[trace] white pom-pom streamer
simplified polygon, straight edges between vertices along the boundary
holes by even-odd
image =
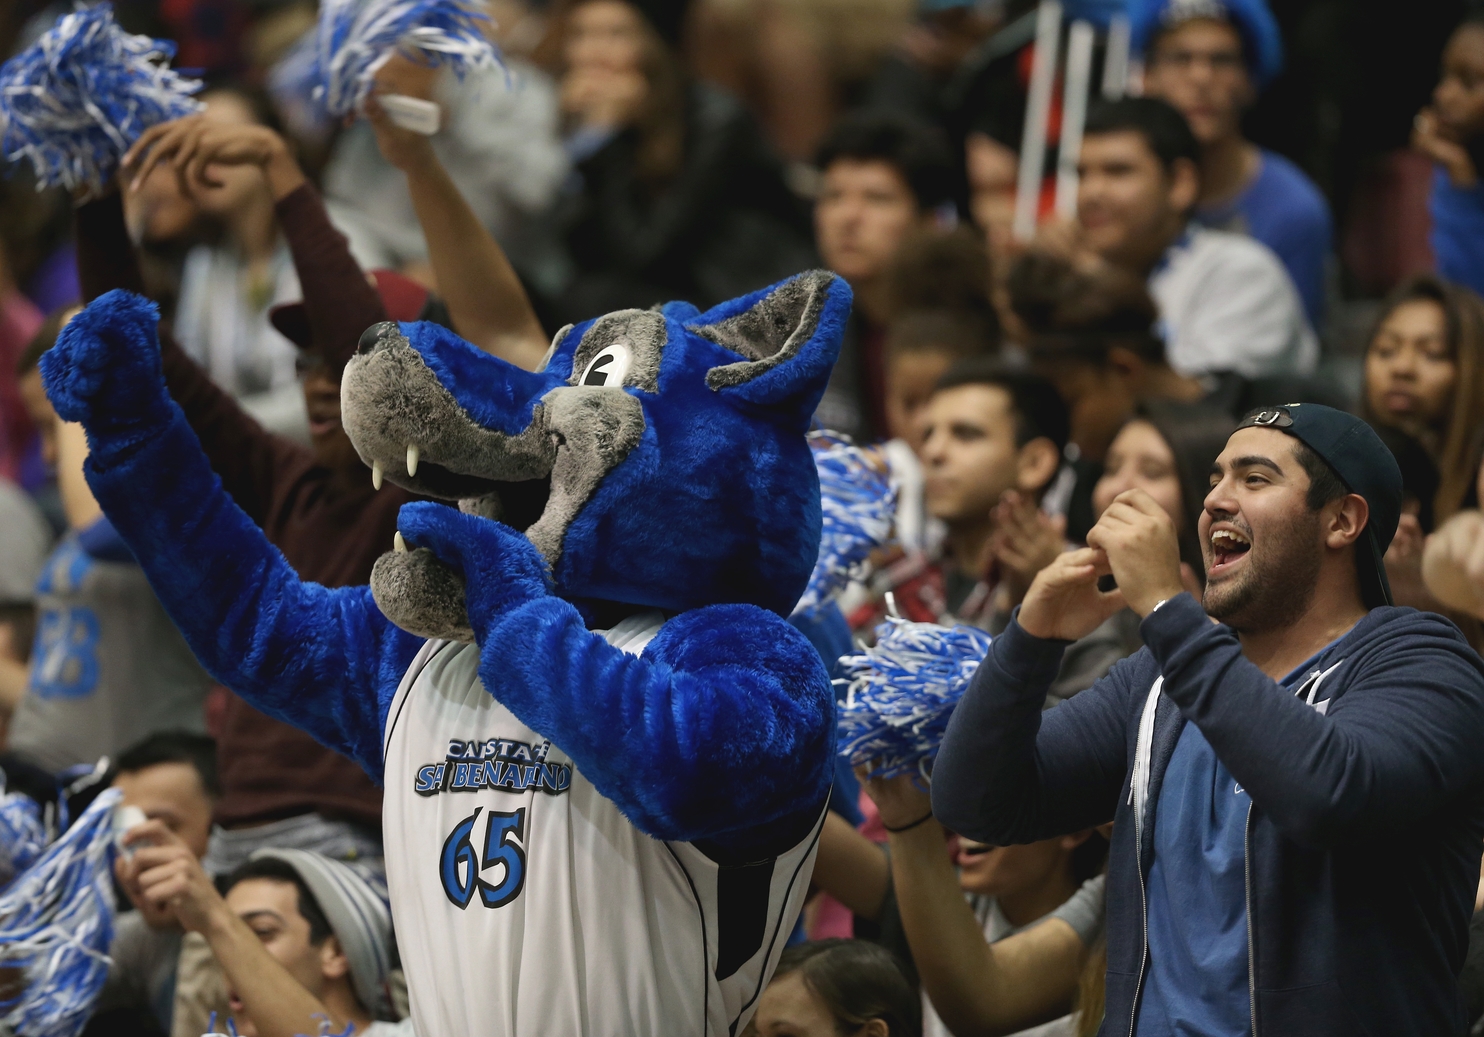
[[[480,29],[488,20],[482,0],[322,0],[317,28],[312,76],[315,82],[314,96],[331,116],[339,117],[357,113],[372,90],[375,73],[398,50],[428,64],[451,67],[459,76],[472,69],[498,67],[498,51]]]
[[[871,777],[890,778],[907,772],[927,777],[927,769],[938,751],[950,716],[990,646],[991,636],[976,628],[960,625],[952,628],[891,618],[876,628],[876,644],[857,655],[843,657],[840,661],[846,676],[836,682],[847,689],[838,717],[838,752],[854,766],[869,765]]]
[[[35,1037],[75,1037],[84,1027],[107,975],[115,909],[111,868],[115,854],[112,815],[123,793],[111,788],[100,794],[83,814],[0,898],[0,975],[7,990],[18,984],[19,992],[0,1002],[0,1030]]]
[[[188,96],[202,88],[199,81],[185,78],[167,66],[176,49],[172,42],[126,33],[114,22],[111,3],[101,3],[66,14],[30,47],[0,66],[0,151],[9,162],[30,161],[39,186],[97,189],[113,175],[121,157],[147,127],[199,111],[201,104]]]
[[[0,890],[4,890],[16,876],[28,869],[41,855],[46,846],[47,836],[39,804],[22,792],[0,794]],[[3,772],[0,772],[0,786],[3,786]]]
[[[819,553],[805,592],[795,607],[795,614],[812,612],[834,598],[849,582],[864,577],[870,553],[890,539],[896,503],[896,491],[882,465],[873,462],[872,455],[836,433],[814,432],[808,434],[820,482],[822,523]]]

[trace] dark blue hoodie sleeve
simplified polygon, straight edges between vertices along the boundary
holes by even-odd
[[[1342,693],[1323,714],[1278,684],[1242,655],[1239,641],[1231,628],[1211,623],[1196,600],[1185,593],[1145,619],[1140,631],[1165,676],[1164,691],[1198,727],[1225,765],[1286,836],[1314,847],[1361,835],[1393,834],[1431,818],[1441,806],[1484,780],[1484,665],[1451,624],[1436,615],[1405,613],[1340,649],[1334,661],[1344,660],[1325,682]]]
[[[935,815],[947,827],[971,838],[999,845],[1024,843],[1084,829],[1112,820],[1127,768],[1127,733],[1130,688],[1136,688],[1137,659],[1121,661],[1091,688],[1043,713],[1046,692],[1056,675],[1066,642],[1034,638],[1014,622],[996,639],[950,721],[932,776],[932,803]]]

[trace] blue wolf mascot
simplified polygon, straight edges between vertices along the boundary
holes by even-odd
[[[561,331],[535,374],[483,353],[436,324],[382,324],[367,330],[342,379],[342,422],[372,474],[434,499],[402,508],[395,547],[377,561],[369,586],[330,590],[301,580],[221,487],[161,376],[154,306],[125,292],[105,294],[74,319],[41,363],[47,391],[62,418],[83,423],[91,441],[87,480],[197,654],[217,678],[262,711],[302,728],[383,780],[387,872],[416,1031],[425,1037],[734,1034],[746,1026],[803,902],[830,782],[835,701],[819,656],[785,619],[804,588],[819,546],[820,494],[805,431],[837,355],[851,293],[835,275],[813,271],[703,313],[684,303],[614,313]]]

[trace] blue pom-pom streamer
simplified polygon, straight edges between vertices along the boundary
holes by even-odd
[[[498,52],[480,29],[488,20],[482,0],[322,0],[317,26],[312,77],[315,83],[314,96],[331,116],[340,117],[358,112],[372,89],[375,74],[398,49],[430,65],[446,65],[461,76],[469,70],[499,66]]]
[[[857,655],[843,657],[840,662],[846,676],[836,681],[847,689],[838,720],[838,751],[852,766],[871,765],[870,776],[888,778],[908,773],[924,776],[939,748],[952,712],[989,648],[992,637],[980,629],[961,625],[952,628],[891,618],[876,628],[876,644]]]
[[[24,793],[14,792],[0,795],[0,890],[6,889],[16,876],[27,870],[41,855],[46,848],[47,834],[42,818],[40,805]],[[3,787],[3,772],[0,772],[0,787]]]
[[[115,910],[112,870],[114,855],[113,812],[123,793],[113,788],[100,794],[72,827],[0,896],[0,971],[21,970],[21,992],[7,1001],[0,1001],[0,1029],[30,1037],[74,1037],[82,1031],[107,976]]]
[[[871,551],[887,542],[892,532],[897,493],[882,465],[874,463],[871,455],[842,436],[828,432],[809,433],[820,484],[822,520],[819,554],[804,593],[795,607],[795,614],[811,612],[834,598],[850,581],[862,578]]]
[[[318,28],[311,28],[298,38],[268,70],[265,86],[287,125],[298,137],[322,141],[333,128],[334,121],[324,107],[323,92],[320,88],[317,44]]]
[[[39,186],[97,189],[114,174],[119,160],[144,130],[156,124],[191,114],[202,106],[189,95],[201,89],[200,81],[185,78],[167,66],[176,49],[172,42],[124,32],[114,21],[111,3],[101,3],[66,14],[30,47],[0,66],[0,151],[9,162],[30,161]]]

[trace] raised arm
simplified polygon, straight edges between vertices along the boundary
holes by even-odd
[[[480,222],[437,157],[428,137],[395,126],[372,97],[365,106],[384,158],[407,175],[409,191],[428,246],[430,261],[439,290],[460,335],[496,356],[532,371],[539,364],[549,343],[519,279],[498,243]],[[436,70],[394,56],[377,75],[379,89],[431,100]]]
[[[214,166],[252,166],[260,171],[274,199],[278,224],[288,243],[303,294],[313,345],[331,364],[342,365],[353,354],[363,330],[387,318],[378,294],[351,254],[346,239],[332,226],[321,199],[308,182],[284,139],[267,127],[256,125],[225,125],[197,115],[149,128],[125,157],[125,168],[138,184],[157,167],[166,167],[177,177],[184,193],[214,185],[211,172]]]
[[[1058,916],[1016,936],[990,945],[965,896],[946,847],[946,831],[928,813],[930,797],[917,787],[914,775],[865,781],[863,785],[876,804],[889,834],[891,876],[897,908],[922,988],[948,1029],[960,1037],[1011,1033],[1065,1014],[1074,996],[1087,948],[1075,928]]]
[[[129,852],[115,858],[114,874],[136,908],[172,915],[181,928],[204,936],[235,994],[260,1037],[294,1037],[312,1032],[343,1033],[350,1020],[338,1017],[269,953],[264,942],[283,921],[272,917],[252,917],[251,923],[233,912],[192,851],[158,819],[131,828],[122,839]],[[254,925],[265,930],[261,936]]]
[[[1476,743],[1484,721],[1484,665],[1453,626],[1425,613],[1411,622],[1407,631],[1357,645],[1340,667],[1364,666],[1365,676],[1351,680],[1339,670],[1329,680],[1346,680],[1346,691],[1325,714],[1283,688],[1242,655],[1240,642],[1230,628],[1209,623],[1198,602],[1183,593],[1146,618],[1141,631],[1165,678],[1163,690],[1197,726],[1235,778],[1290,838],[1312,846],[1342,839],[1402,832],[1427,820],[1438,807],[1476,785],[1484,774]]]
[[[272,491],[273,475],[281,465],[310,456],[303,447],[271,435],[246,413],[231,396],[215,385],[205,371],[190,358],[167,331],[160,334],[163,371],[169,391],[181,408],[217,474],[232,497],[255,521],[264,522]],[[109,291],[121,289],[143,295],[144,287],[133,246],[126,227],[121,196],[116,191],[78,208],[75,221],[78,271],[84,300],[89,302]]]
[[[831,686],[816,652],[803,635],[778,616],[751,605],[717,605],[685,612],[668,621],[640,656],[629,655],[589,631],[575,606],[550,594],[546,562],[529,540],[508,527],[437,504],[404,505],[398,527],[409,545],[427,548],[464,579],[468,617],[481,651],[480,675],[490,692],[526,724],[545,735],[572,757],[581,772],[639,828],[657,839],[687,841],[714,840],[721,849],[765,856],[797,842],[819,818],[831,783],[835,704]]]
[[[380,777],[382,721],[391,696],[421,641],[392,626],[377,610],[366,586],[331,590],[301,580],[248,516],[224,493],[182,411],[165,390],[156,338],[157,310],[147,299],[114,291],[93,302],[70,323],[41,363],[46,390],[60,417],[84,424],[91,450],[85,469],[94,495],[138,560],[165,608],[207,670],[259,710],[305,730],[327,747],[356,759],[374,777]]]
[[[1000,845],[1035,841],[1110,822],[1127,769],[1126,731],[1130,660],[1123,660],[1093,686],[1043,714],[1046,693],[1058,671],[1064,644],[1031,637],[1015,622],[994,643],[951,719],[935,766],[932,798],[934,813],[945,826],[979,841]]]

